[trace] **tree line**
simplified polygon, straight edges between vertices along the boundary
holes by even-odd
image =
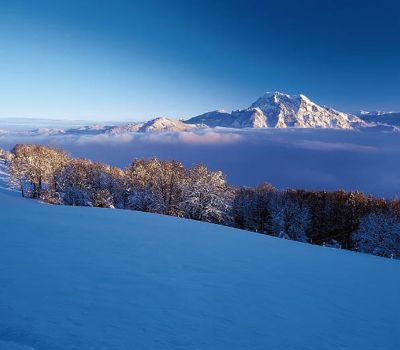
[[[220,224],[297,241],[346,249],[392,258],[400,258],[400,201],[378,198],[358,192],[334,191],[308,191],[296,189],[279,190],[266,183],[254,188],[228,186],[225,175],[220,171],[213,171],[200,164],[187,169],[181,162],[160,160],[155,157],[148,160],[136,159],[125,170],[99,162],[73,158],[62,149],[40,145],[17,144],[10,153],[0,150],[0,157],[7,161],[12,185],[20,190],[23,197],[39,199],[52,204],[127,209],[175,216]]]

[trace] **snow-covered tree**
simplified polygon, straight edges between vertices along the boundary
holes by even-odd
[[[109,167],[108,170],[109,181],[108,182],[108,189],[112,196],[113,207],[121,209],[126,208],[128,199],[127,195],[126,182],[125,172],[117,167]]]
[[[153,191],[153,179],[159,166],[158,160],[155,157],[148,161],[140,159],[135,160],[125,171],[127,196],[127,205],[129,209],[149,212],[161,212],[158,201]]]
[[[384,212],[372,213],[361,219],[360,222],[359,229],[352,235],[355,250],[362,252],[385,257],[400,258],[400,219],[391,211],[386,213]]]
[[[48,187],[53,180],[53,176],[69,161],[69,158],[65,152],[57,148],[31,144],[19,144],[14,147],[12,151],[12,155],[9,168],[12,182],[12,184],[18,187],[21,191],[22,196],[28,195],[34,198],[40,198],[43,190],[47,185]]]
[[[8,162],[11,160],[12,156],[13,155],[9,152],[0,148],[0,160],[2,160]]]
[[[197,165],[188,171],[185,179],[182,183],[182,193],[183,201],[181,206],[186,217],[197,220],[221,223],[226,222],[232,206],[232,194],[226,183],[225,178],[221,171],[210,171],[205,165]]]
[[[168,215],[181,216],[182,190],[182,184],[185,178],[185,170],[182,164],[176,161],[161,161],[154,157],[150,160],[135,160],[126,170],[126,175],[128,186],[129,203],[135,203],[135,207],[150,207],[160,213]],[[140,203],[141,199],[145,202]]]
[[[59,196],[64,204],[113,208],[111,207],[124,208],[126,204],[125,174],[122,170],[99,162],[93,163],[87,160],[75,159],[66,165],[55,177],[57,184]]]
[[[279,228],[275,230],[272,214],[272,210],[276,204],[280,208],[279,204],[277,204],[276,197],[280,195],[277,190],[267,183],[265,183],[254,189],[248,188],[243,188],[235,191],[235,197],[232,206],[233,221],[237,227],[253,231],[270,235],[277,235],[279,232]]]
[[[299,241],[308,241],[307,232],[310,223],[308,207],[305,202],[300,201],[294,194],[284,191],[279,191],[268,184],[264,184],[254,189],[240,189],[236,194],[233,204],[233,215],[235,224],[239,227],[262,233]]]
[[[310,222],[308,209],[305,204],[300,203],[298,199],[288,192],[275,192],[269,202],[269,208],[272,218],[272,230],[274,235],[297,241],[308,242],[307,231]]]
[[[75,159],[70,162],[57,174],[56,179],[58,186],[58,193],[63,204],[78,206],[92,206],[90,188],[90,175],[88,169],[91,164],[91,161],[80,159]]]
[[[98,207],[103,207],[107,208],[114,207],[114,204],[111,186],[112,179],[109,171],[110,167],[108,165],[98,162],[96,163],[90,163],[87,165],[88,179],[87,184],[90,195],[91,202],[93,206]]]
[[[183,200],[182,195],[182,183],[185,179],[185,170],[182,164],[176,161],[158,161],[158,166],[155,167],[156,171],[153,178],[152,185],[152,190],[158,200],[158,204],[161,209],[163,214],[169,215],[180,216],[182,215],[181,204]]]
[[[142,188],[136,188],[132,191],[129,192],[127,206],[129,209],[141,211],[146,212],[151,212],[156,213],[160,212],[160,208],[158,206],[158,201],[151,189],[147,187]]]
[[[290,239],[297,241],[306,242],[308,241],[307,232],[308,226],[310,221],[308,208],[304,205],[301,205],[298,200],[290,196],[286,195],[284,200],[283,213],[284,232],[288,235]]]

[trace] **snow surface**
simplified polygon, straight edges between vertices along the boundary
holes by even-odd
[[[18,197],[16,193],[0,191],[0,349],[28,350],[33,349],[283,349],[400,349],[400,262],[351,252],[313,246],[204,223],[138,212],[93,208],[51,206]]]

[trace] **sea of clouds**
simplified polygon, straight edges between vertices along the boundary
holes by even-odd
[[[94,135],[39,135],[35,136],[8,134],[0,135],[0,147],[10,149],[17,143],[40,143],[54,145],[64,148],[76,157],[82,157],[97,161],[102,161],[125,168],[134,158],[148,158],[154,156],[164,159],[176,159],[188,166],[198,163],[203,163],[213,169],[220,169],[226,174],[229,182],[234,185],[253,186],[267,181],[279,188],[300,188],[334,190],[340,188],[348,190],[358,190],[381,196],[394,197],[400,194],[400,133],[310,129],[281,129],[243,130],[222,128],[190,132],[162,133],[136,133],[113,135],[104,134]]]

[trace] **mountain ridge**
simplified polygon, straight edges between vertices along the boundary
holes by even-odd
[[[213,110],[184,120],[165,117],[159,117],[143,122],[110,124],[106,125],[98,124],[66,128],[40,127],[36,129],[23,132],[16,132],[20,135],[47,135],[51,136],[62,135],[97,135],[101,134],[114,135],[129,133],[183,132],[211,128],[256,129],[273,128],[277,129],[288,128],[333,129],[383,131],[400,131],[400,113],[368,112],[362,112],[354,114],[339,111],[331,107],[317,104],[303,94],[292,95],[276,91],[265,93],[253,102],[249,107],[228,112],[224,110]],[[11,134],[7,130],[3,130],[2,135]]]
[[[362,124],[362,119],[350,114],[338,111],[330,107],[318,105],[303,94],[295,95],[291,95],[275,91],[276,92],[267,92],[245,109],[233,111],[230,113],[218,111],[210,112],[188,119],[186,123],[196,123],[201,122],[209,126],[216,125],[215,119],[223,119],[223,125],[218,126],[265,128],[285,128],[289,127],[306,128],[326,128],[353,129],[355,123]]]

